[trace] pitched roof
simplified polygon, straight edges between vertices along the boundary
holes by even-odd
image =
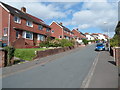
[[[64,26],[59,23],[58,24],[62,27],[63,27],[64,30],[69,32],[73,33],[71,30]]]
[[[50,28],[50,26],[45,24],[41,19],[38,19],[38,18],[31,15],[27,13],[22,12],[22,11],[15,8],[2,2],[0,2],[1,4],[9,10],[11,14],[18,16],[21,18],[23,18],[27,20],[31,21],[37,24],[40,24],[46,27]]]

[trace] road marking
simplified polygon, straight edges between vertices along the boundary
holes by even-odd
[[[91,68],[88,74],[84,80],[81,86],[81,88],[85,88],[84,89],[88,88],[91,80],[94,72],[95,70],[95,68],[98,62],[98,57],[99,59],[100,52],[99,52],[95,59]]]

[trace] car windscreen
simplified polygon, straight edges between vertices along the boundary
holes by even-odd
[[[97,46],[105,46],[102,44],[97,44]]]

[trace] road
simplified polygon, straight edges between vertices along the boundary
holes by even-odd
[[[63,52],[63,55],[61,57],[57,58],[54,60],[50,62],[48,62],[43,65],[38,65],[35,67],[28,69],[3,77],[2,82],[3,88],[80,88],[83,82],[91,68],[96,57],[98,56],[99,52],[94,51],[95,47],[95,45],[89,45],[85,47],[81,47],[74,51],[75,52],[69,53],[67,51],[65,55]],[[46,58],[51,58],[52,56],[48,57]]]

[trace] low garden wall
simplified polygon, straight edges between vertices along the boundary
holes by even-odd
[[[115,60],[117,66],[120,66],[120,47],[116,47],[114,48],[113,49],[113,53]]]
[[[69,47],[59,48],[46,50],[44,51],[36,51],[36,57],[34,59],[45,57],[51,55],[57,54],[63,52],[74,49],[76,46],[71,46]]]

